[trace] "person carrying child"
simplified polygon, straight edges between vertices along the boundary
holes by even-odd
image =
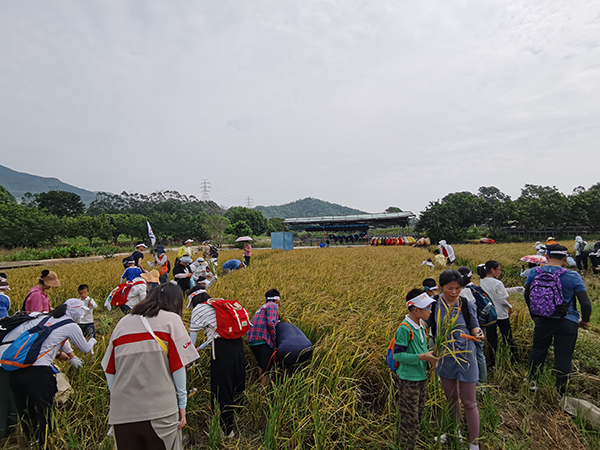
[[[407,306],[409,312],[396,331],[393,355],[394,360],[400,363],[396,371],[398,378],[398,408],[401,416],[400,437],[400,448],[410,450],[414,449],[419,435],[420,426],[424,411],[427,389],[427,362],[435,369],[439,360],[429,350],[427,346],[427,333],[423,323],[430,317],[431,305],[436,301],[421,289],[413,289],[407,295]]]
[[[252,326],[247,336],[248,345],[255,357],[259,366],[259,379],[263,387],[266,387],[269,380],[266,374],[272,363],[274,350],[276,346],[276,326],[280,319],[279,315],[280,295],[279,291],[275,289],[269,289],[265,295],[266,299],[264,304],[257,310],[252,320]]]
[[[445,344],[451,352],[442,355],[436,369],[436,373],[440,378],[443,389],[450,408],[451,415],[458,426],[461,416],[461,401],[464,407],[469,435],[470,450],[479,450],[480,418],[476,398],[476,385],[479,376],[476,358],[476,350],[474,342],[484,340],[483,332],[479,326],[476,306],[460,296],[462,288],[462,275],[457,270],[445,270],[440,274],[439,282],[442,292],[437,302],[432,308],[432,313],[427,321],[427,325],[431,328],[433,337],[437,340],[437,332],[443,333],[447,337]],[[442,435],[440,439],[441,443],[447,442],[447,435]],[[461,436],[460,429],[457,435]]]
[[[84,305],[87,309],[84,315],[77,322],[82,331],[83,334],[86,339],[95,338],[95,327],[93,315],[93,310],[97,308],[97,304],[93,299],[89,297],[89,287],[85,284],[83,284],[78,287],[78,297],[82,300]]]

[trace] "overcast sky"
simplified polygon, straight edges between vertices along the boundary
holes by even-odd
[[[60,1],[0,0],[0,163],[16,170],[58,179],[89,190],[147,192],[166,188],[200,196],[200,182],[207,178],[212,185],[211,199],[227,206],[243,204],[248,195],[256,205],[280,204],[310,196],[377,213],[392,205],[415,212],[448,193],[493,185],[515,198],[525,183],[554,185],[567,194],[577,185],[588,187],[600,180],[600,1],[495,0],[239,1],[137,0]]]

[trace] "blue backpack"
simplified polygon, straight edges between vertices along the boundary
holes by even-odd
[[[475,299],[475,301],[478,313],[478,320],[481,327],[484,327],[495,324],[497,320],[497,312],[492,300],[482,287],[474,285],[467,285]]]
[[[41,348],[44,342],[49,336],[51,332],[60,327],[74,322],[71,320],[66,320],[50,325],[45,324],[51,317],[47,317],[31,329],[24,332],[15,340],[11,344],[4,352],[0,361],[2,368],[7,371],[14,371],[18,369],[32,366],[37,360],[52,350],[51,349],[40,355]]]
[[[388,347],[386,353],[386,362],[389,368],[392,372],[397,373],[397,369],[400,367],[400,362],[396,361],[393,357],[395,342],[395,334]],[[410,330],[410,335],[409,342],[414,339],[414,335],[413,331],[407,322],[404,321],[399,325],[398,330],[401,326],[405,326]]]

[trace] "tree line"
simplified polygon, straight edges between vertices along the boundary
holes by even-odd
[[[0,246],[7,248],[22,247],[36,247],[45,243],[51,244],[65,238],[86,237],[91,245],[94,239],[117,244],[120,236],[127,236],[131,241],[148,239],[147,220],[151,225],[154,233],[159,241],[192,239],[199,240],[210,239],[219,242],[227,235],[251,235],[255,236],[274,231],[283,231],[282,219],[266,219],[259,211],[242,207],[233,207],[225,210],[212,201],[201,201],[193,196],[186,196],[174,191],[159,191],[148,195],[124,193],[120,194],[98,193],[95,200],[86,208],[78,194],[62,191],[51,191],[35,194],[26,194],[18,203],[4,187],[0,186]]]
[[[420,215],[416,227],[417,231],[425,233],[434,240],[444,239],[450,242],[460,242],[467,238],[470,229],[479,225],[489,228],[488,237],[502,240],[507,237],[503,229],[513,226],[531,230],[547,227],[556,229],[558,235],[568,226],[586,226],[594,233],[600,231],[600,183],[596,183],[588,189],[580,186],[574,189],[571,195],[565,195],[555,187],[526,184],[521,191],[521,195],[515,201],[495,187],[479,187],[477,194],[466,192],[450,193],[440,200],[430,203]]]

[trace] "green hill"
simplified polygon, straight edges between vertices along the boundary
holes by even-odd
[[[342,215],[363,214],[366,212],[337,204],[309,197],[282,205],[272,206],[256,206],[255,209],[261,211],[266,218],[280,217],[278,218],[303,217],[313,217],[335,215]]]
[[[43,177],[15,171],[7,167],[0,165],[0,184],[5,188],[17,199],[21,197],[27,192],[34,194],[53,190],[57,190],[71,192],[80,195],[82,201],[87,205],[95,199],[96,193],[70,185],[61,181],[56,178]]]

